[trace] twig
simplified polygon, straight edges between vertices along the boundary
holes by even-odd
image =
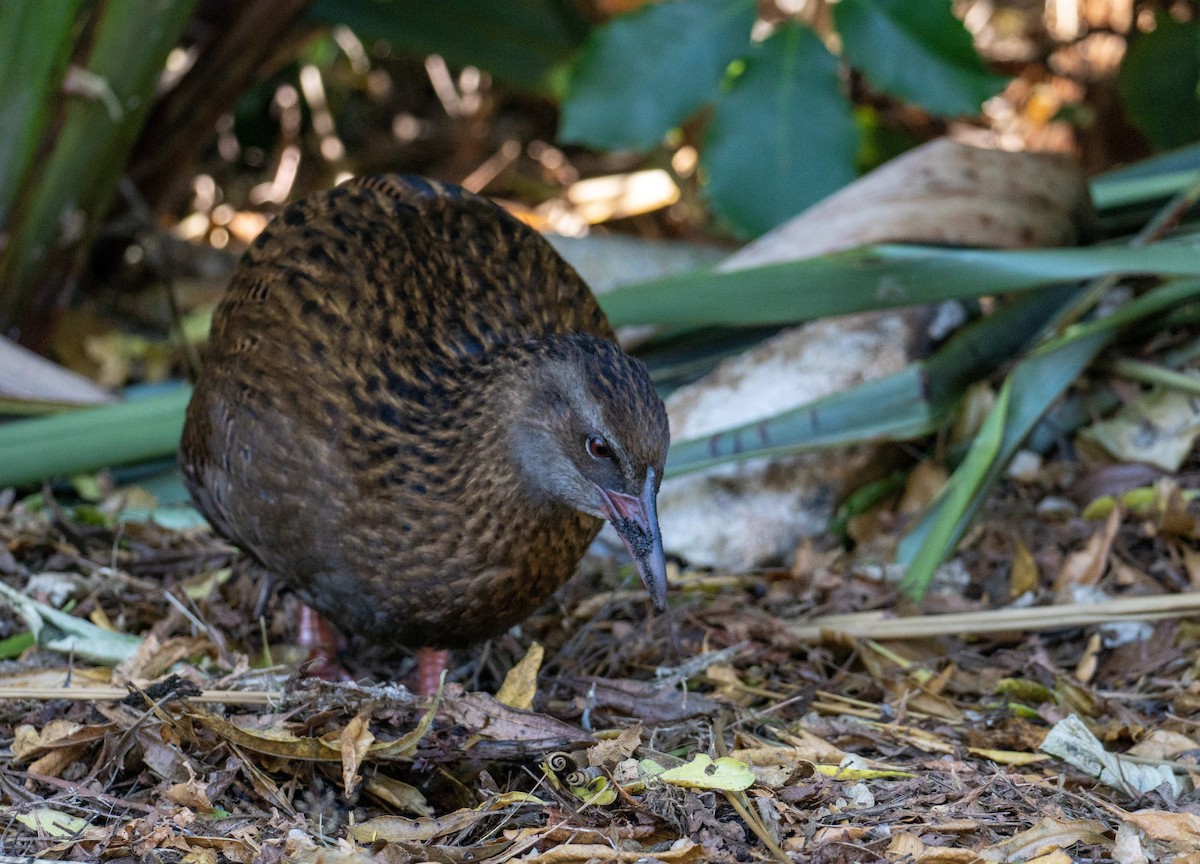
[[[783,625],[786,632],[795,638],[806,641],[817,641],[836,634],[877,639],[910,639],[949,635],[992,633],[1010,631],[1047,631],[1096,624],[1130,621],[1147,621],[1200,615],[1200,591],[1158,596],[1122,598],[1095,604],[1072,604],[1002,609],[963,613],[891,618],[884,612],[875,612],[822,616],[801,624]]]
[[[78,701],[120,701],[131,695],[127,689],[113,686],[39,687],[0,686],[0,700],[55,700],[62,699]],[[248,705],[267,705],[276,704],[283,694],[278,691],[246,690],[208,690],[197,696],[188,697],[186,701],[198,703],[218,703]]]

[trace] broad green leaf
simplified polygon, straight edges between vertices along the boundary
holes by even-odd
[[[567,98],[563,104],[559,139],[598,147],[644,149],[656,146],[667,132],[717,96],[719,86],[729,64],[750,51],[750,30],[756,17],[754,0],[668,0],[646,5],[597,29],[585,45],[570,79]]]
[[[839,79],[838,63],[811,29],[795,22],[784,24],[747,58],[746,68],[716,104],[703,155],[708,195],[715,209],[735,227],[749,234],[762,234],[854,179],[858,132]]]
[[[862,71],[876,88],[921,106],[935,114],[953,116],[977,113],[982,102],[999,92],[1007,80],[989,72],[974,48],[971,35],[952,13],[950,0],[842,0],[832,6],[835,23],[843,42],[845,55],[854,66]]]
[[[320,23],[345,25],[364,41],[386,40],[397,49],[421,55],[437,53],[456,66],[475,65],[509,84],[529,91],[549,94],[553,92],[555,75],[565,66],[588,33],[589,23],[572,0],[457,0],[441,0],[431,3],[408,3],[397,0],[315,0],[307,15]]]
[[[622,288],[603,296],[600,301],[614,325],[645,323],[675,326],[781,324],[855,312],[1034,289],[1058,282],[1089,279],[1115,273],[1148,273],[1175,276],[1200,276],[1200,250],[1195,240],[1166,242],[1143,248],[1116,246],[1026,250],[990,250],[894,245],[873,246],[796,261],[731,272],[706,271],[670,276]]]
[[[1200,138],[1200,99],[1196,90],[1200,82],[1200,21],[1178,22],[1165,12],[1157,16],[1154,30],[1139,35],[1134,39],[1118,73],[1118,89],[1129,117],[1157,149],[1164,149],[1184,144]]]

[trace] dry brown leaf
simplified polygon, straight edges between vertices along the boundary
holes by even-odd
[[[104,739],[115,727],[111,724],[89,725],[85,726],[63,719],[53,719],[40,732],[30,725],[20,725],[14,731],[14,738],[11,748],[16,761],[30,761],[29,770],[34,773],[57,777],[71,765],[84,756],[92,745]]]
[[[530,646],[523,658],[509,670],[495,697],[498,702],[518,710],[531,711],[537,688],[537,678],[544,656],[544,648],[535,641]]]
[[[925,459],[916,465],[909,475],[897,511],[900,515],[911,515],[921,512],[938,494],[945,486],[948,480],[948,473],[943,463],[930,459]]]
[[[180,864],[219,864],[219,859],[216,850],[209,848],[201,848],[199,849],[194,849],[189,852],[180,859]]]
[[[398,810],[423,816],[432,816],[434,812],[421,792],[410,784],[382,774],[373,774],[367,777],[362,790]]]
[[[358,849],[347,840],[339,839],[333,848],[323,844],[318,846],[316,842],[301,831],[288,832],[284,845],[283,860],[291,864],[371,864],[379,859],[371,851]]]
[[[1010,599],[1014,599],[1028,592],[1034,591],[1039,584],[1040,574],[1035,558],[1020,536],[1014,533],[1012,537],[1012,563],[1010,573]]]
[[[1006,840],[980,850],[980,856],[990,862],[1007,862],[1023,860],[1080,843],[1093,844],[1104,844],[1108,842],[1104,824],[1096,820],[1079,819],[1073,820],[1058,820],[1050,818],[1043,818],[1031,828],[1021,832]]]
[[[647,853],[621,850],[609,845],[597,844],[563,844],[537,854],[534,860],[542,864],[570,864],[594,861],[599,862],[620,862],[620,864],[636,864],[647,859]],[[670,850],[654,853],[652,857],[654,861],[671,862],[689,862],[706,860],[703,847],[689,840],[678,840]]]
[[[1106,569],[1113,542],[1120,524],[1120,509],[1115,507],[1109,515],[1104,527],[1091,537],[1084,548],[1069,555],[1055,580],[1054,589],[1056,599],[1060,602],[1071,602],[1073,589],[1077,587],[1088,587],[1096,585]]]
[[[369,727],[370,712],[366,711],[357,715],[348,722],[340,737],[343,787],[347,796],[351,796],[362,778],[358,773],[359,766],[366,755],[375,738]]]
[[[1200,590],[1200,549],[1195,549],[1190,546],[1183,545],[1181,548],[1184,566],[1187,573],[1190,584],[1193,590]]]
[[[1121,818],[1134,825],[1151,839],[1166,842],[1176,854],[1193,854],[1200,853],[1200,815],[1189,813],[1176,813],[1158,810],[1143,810],[1122,813]]]
[[[632,756],[634,752],[641,743],[642,725],[636,724],[621,731],[615,738],[601,739],[598,743],[587,750],[588,764],[593,767],[611,766]]]
[[[1030,859],[1022,864],[1072,864],[1073,859],[1059,848],[1046,854]]]
[[[914,834],[902,831],[894,834],[889,845],[884,854],[890,859],[917,862],[917,864],[970,864],[983,860],[972,850],[953,847],[927,845]]]
[[[173,784],[165,792],[166,797],[173,802],[191,810],[206,813],[212,813],[214,808],[208,796],[206,785],[196,777],[190,764],[184,762],[191,777],[185,782]]]
[[[1125,755],[1155,760],[1166,760],[1175,759],[1181,754],[1200,748],[1200,743],[1183,734],[1164,729],[1156,729],[1136,744],[1129,748]]]
[[[1112,855],[1117,864],[1150,864],[1142,839],[1142,834],[1133,824],[1124,820],[1118,827],[1112,849]]]
[[[781,741],[795,748],[800,758],[817,763],[830,763],[837,764],[846,756],[845,751],[831,744],[812,732],[801,726],[789,731],[780,731],[778,736]],[[730,755],[737,756],[736,752]]]
[[[114,668],[114,675],[120,680],[143,682],[154,679],[165,673],[178,662],[200,655],[208,655],[215,656],[216,650],[211,641],[206,637],[176,637],[161,641],[152,633],[145,636],[134,652]]]
[[[238,864],[251,864],[257,857],[259,851],[256,845],[247,840],[233,837],[190,835],[176,837],[172,848],[185,849],[208,849],[214,851],[220,860],[234,861]]]
[[[736,749],[731,752],[731,756],[754,767],[793,766],[803,763],[839,764],[845,754],[841,751],[827,746],[810,749],[802,747],[763,746],[745,749]]]
[[[443,714],[452,721],[468,729],[477,730],[482,737],[497,741],[552,741],[581,742],[587,738],[578,728],[542,714],[520,711],[500,703],[488,694],[477,692],[464,693],[456,687],[446,699]]]
[[[326,762],[344,762],[341,736],[332,740],[314,737],[297,736],[283,727],[250,728],[230,721],[213,712],[189,704],[183,715],[194,720],[234,744],[254,752],[286,759]],[[360,761],[408,760],[431,725],[440,703],[437,698],[415,728],[400,738],[389,741],[370,741]]]
[[[425,817],[414,819],[396,816],[377,817],[349,827],[349,832],[359,843],[374,843],[378,841],[395,842],[425,842],[472,827],[481,820],[496,815],[492,812],[463,808],[439,817]]]
[[[1089,637],[1085,648],[1075,668],[1075,678],[1085,685],[1091,682],[1097,670],[1100,652],[1103,646],[1100,632],[1093,632]]]

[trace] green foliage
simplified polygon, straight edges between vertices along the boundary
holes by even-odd
[[[999,92],[1007,80],[989,72],[974,49],[971,36],[951,11],[949,3],[926,0],[843,0],[833,6],[834,19],[844,44],[844,54],[854,66],[862,71],[876,89],[918,105],[935,114],[949,116],[977,113],[981,103]]]
[[[689,0],[648,5],[601,28],[590,38],[579,56],[562,113],[559,137],[566,142],[583,142],[598,147],[647,149],[659,143],[664,135],[717,96],[719,85],[730,63],[746,54],[750,46],[749,33],[755,17],[754,0]]]
[[[810,29],[793,22],[782,26],[747,58],[745,71],[736,79],[736,84],[717,104],[706,137],[703,162],[709,195],[717,212],[730,222],[753,234],[763,233],[854,179],[859,133],[838,81],[838,62]]]
[[[104,216],[154,97],[154,90],[169,51],[176,45],[196,0],[166,0],[149,5],[137,0],[92,1],[78,7],[81,20],[47,11],[70,3],[0,3],[0,49],[29,43],[55,56],[17,66],[11,59],[25,57],[24,49],[1,55],[5,89],[1,103],[15,93],[20,106],[10,117],[5,107],[5,135],[17,126],[15,139],[1,138],[6,149],[16,139],[17,165],[5,169],[4,202],[0,204],[0,234],[8,241],[0,245],[0,329],[44,326],[85,252],[100,219]],[[37,23],[48,28],[33,35],[20,28]],[[27,159],[32,146],[37,159]],[[69,69],[64,52],[71,51]]]
[[[560,73],[588,33],[589,23],[570,0],[443,0],[427,3],[408,3],[397,0],[315,0],[308,14],[315,21],[326,24],[343,24],[368,43],[382,39],[398,50],[420,55],[437,53],[456,66],[475,65],[518,89],[545,94],[554,93]]]
[[[1133,42],[1119,72],[1118,88],[1129,117],[1156,148],[1164,150],[1200,139],[1200,99],[1197,94],[1200,83],[1200,21],[1178,22],[1163,12],[1156,19],[1155,30],[1140,35]]]
[[[664,0],[617,18],[595,31],[573,67],[562,116],[561,139],[601,147],[649,148],[707,104],[714,105],[703,161],[708,194],[715,209],[743,234],[759,234],[771,228],[853,179],[859,144],[851,106],[843,92],[838,59],[830,55],[821,39],[801,21],[786,22],[759,46],[748,39],[756,10],[750,0]],[[1004,82],[987,72],[962,24],[951,13],[950,0],[843,0],[833,8],[847,60],[865,73],[880,90],[912,101],[939,115],[973,114]],[[725,72],[725,87],[717,88]]]
[[[50,97],[69,58],[72,23],[82,0],[64,0],[56,3],[0,3],[0,94],[0,141],[6,142],[6,157],[0,160],[0,226],[4,222],[32,160],[36,146],[48,120],[53,101]],[[40,39],[28,38],[31,33],[42,34]]]
[[[1178,306],[1200,300],[1200,281],[1193,279],[1175,279],[1131,301],[1115,313],[1078,326],[1036,348],[1019,361],[1005,379],[996,400],[963,461],[940,496],[930,507],[920,524],[902,541],[896,558],[908,567],[901,586],[910,596],[921,597],[940,563],[955,550],[1014,454],[1051,406],[1101,352],[1131,326],[1144,326]]]

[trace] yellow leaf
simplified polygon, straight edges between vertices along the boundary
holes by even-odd
[[[526,804],[547,805],[546,801],[529,793],[515,791],[502,794],[488,800],[477,806],[475,810],[496,810],[516,804]]]
[[[68,838],[76,836],[90,826],[89,822],[81,818],[54,809],[43,807],[39,807],[30,811],[14,814],[13,818],[19,823],[34,831],[56,838]],[[12,808],[3,808],[8,812]]]
[[[1021,766],[1048,760],[1048,756],[1044,754],[983,748],[969,747],[968,751],[973,754],[992,761],[998,764],[1015,765]]]
[[[575,786],[569,787],[571,793],[577,798],[586,804],[592,804],[602,806],[606,806],[613,803],[617,800],[617,795],[605,776],[594,777],[586,786]]]
[[[718,789],[725,791],[741,791],[750,787],[754,782],[754,775],[749,766],[738,760],[728,757],[722,757],[714,761],[704,754],[697,754],[691,761],[684,765],[663,772],[660,776],[664,782],[689,788]]]
[[[544,649],[539,643],[534,642],[520,661],[509,670],[502,685],[496,695],[496,700],[510,707],[521,710],[531,710],[537,686],[537,677],[544,655]]]

